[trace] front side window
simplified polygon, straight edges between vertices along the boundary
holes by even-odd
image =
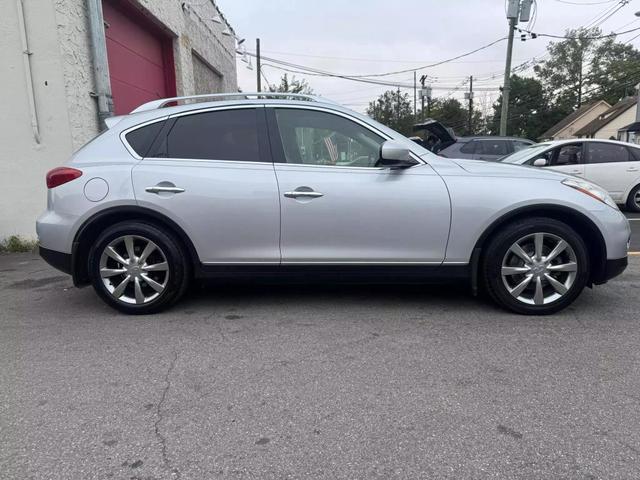
[[[586,146],[586,154],[587,164],[624,162],[629,161],[629,152],[626,146],[613,144],[593,142],[589,142]]]
[[[551,165],[556,166],[570,165],[574,165],[583,163],[582,156],[582,146],[579,144],[575,145],[567,145],[560,147],[556,150],[554,155],[551,161]]]
[[[238,161],[260,161],[258,142],[258,125],[256,108],[215,111],[186,115],[178,118],[168,134],[163,148],[165,151],[163,156],[170,158]]]
[[[365,167],[375,167],[380,157],[380,148],[385,139],[362,126],[341,116],[318,111],[297,109],[276,109],[275,113],[286,162],[296,164]]]

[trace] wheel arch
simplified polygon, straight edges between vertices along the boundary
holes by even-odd
[[[589,285],[602,283],[606,282],[605,273],[607,256],[605,240],[595,223],[584,214],[574,209],[564,206],[550,204],[548,205],[534,205],[522,207],[509,212],[495,220],[488,226],[476,242],[472,255],[473,279],[477,282],[479,267],[488,243],[495,234],[504,226],[515,221],[535,217],[547,217],[565,223],[575,230],[582,238],[586,245],[589,253],[591,271],[590,272]]]
[[[72,247],[71,271],[74,285],[81,286],[90,284],[87,261],[90,247],[104,229],[111,225],[127,220],[143,221],[162,228],[172,234],[184,249],[195,272],[199,264],[199,258],[194,245],[182,228],[175,222],[161,213],[147,208],[132,205],[130,206],[120,206],[108,208],[95,214],[84,222],[75,234]]]

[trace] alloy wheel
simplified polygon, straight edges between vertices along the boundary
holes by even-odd
[[[634,196],[634,203],[637,209],[640,210],[640,189],[638,189]]]
[[[126,235],[117,238],[109,243],[103,250],[100,260],[100,276],[106,289],[114,299],[122,303],[141,305],[150,303],[160,296],[167,286],[170,271],[166,257],[161,248],[149,239],[136,235]]]
[[[531,305],[545,305],[553,302],[564,296],[574,284],[578,270],[577,257],[572,247],[565,240],[554,234],[538,232],[523,237],[513,243],[505,255],[502,262],[501,273],[503,283],[509,293],[520,302]]]

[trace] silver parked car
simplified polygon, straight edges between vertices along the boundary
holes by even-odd
[[[424,122],[414,125],[413,132],[424,132],[432,138],[438,139],[436,143],[429,150],[443,157],[462,159],[470,159],[492,161],[497,161],[506,156],[533,145],[533,141],[517,137],[501,136],[475,136],[457,137],[451,129],[432,119],[428,119]],[[416,139],[421,137],[411,137]]]
[[[398,282],[456,279],[467,279],[475,292],[480,287],[501,306],[522,314],[549,314],[571,304],[585,287],[603,283],[625,270],[630,229],[628,222],[605,191],[586,181],[557,172],[499,163],[443,159],[369,118],[319,98],[268,93],[176,98],[149,102],[128,115],[107,120],[110,128],[78,151],[66,165],[47,173],[48,206],[37,222],[41,256],[52,265],[72,275],[75,286],[91,284],[109,305],[128,313],[149,313],[163,310],[181,297],[191,279],[266,277],[270,279]]]

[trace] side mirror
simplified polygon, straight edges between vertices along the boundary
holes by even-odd
[[[388,140],[382,144],[380,152],[380,158],[377,165],[383,167],[387,167],[393,169],[399,169],[408,168],[417,164],[417,162],[411,158],[410,150],[403,144],[392,140]]]
[[[538,158],[534,160],[533,165],[534,166],[539,167],[543,167],[547,166],[548,163],[546,159],[544,158]]]

